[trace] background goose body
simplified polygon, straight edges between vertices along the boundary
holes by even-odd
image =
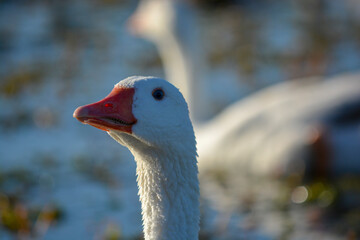
[[[360,96],[360,78],[358,74],[348,74],[325,80],[318,78],[299,80],[276,85],[259,92],[229,107],[201,129],[204,141],[199,141],[198,150],[200,158],[199,163],[199,169],[213,169],[217,167],[229,169],[244,169],[256,175],[267,175],[279,170],[287,175],[291,173],[291,165],[304,166],[306,160],[304,154],[312,149],[306,149],[313,132],[313,128],[324,123],[325,118],[333,112],[340,106],[347,104]],[[224,128],[218,132],[217,138],[211,138],[211,133],[217,131],[217,126],[221,123]],[[354,155],[353,168],[358,165]],[[353,142],[358,142],[359,136],[354,136]],[[341,157],[335,160],[341,166]]]
[[[196,155],[195,138],[186,103],[180,92],[173,86],[164,80],[146,77],[131,77],[119,82],[109,96],[99,102],[80,107],[74,112],[74,117],[83,122],[106,131],[110,136],[130,150],[134,156],[137,164],[137,178],[143,218],[145,239],[198,239],[199,225],[199,188]]]

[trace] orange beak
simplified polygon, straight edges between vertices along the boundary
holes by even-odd
[[[132,127],[138,120],[133,116],[132,109],[133,98],[135,90],[132,88],[121,88],[115,87],[110,93],[109,95],[102,100],[98,102],[79,107],[74,111],[73,116],[75,118],[81,122],[87,124],[105,131],[113,130],[117,130],[132,134]]]

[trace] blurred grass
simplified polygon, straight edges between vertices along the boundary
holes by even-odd
[[[34,205],[29,203],[30,194],[38,185],[36,173],[23,168],[18,168],[3,172],[5,171],[0,172],[0,230],[2,229],[12,233],[17,236],[39,237],[44,234],[44,225],[46,229],[51,225],[63,219],[64,213],[61,207],[50,203],[43,206]]]
[[[84,176],[90,180],[101,183],[109,187],[114,187],[119,186],[119,182],[115,175],[113,171],[114,167],[110,162],[103,159],[95,159],[88,156],[82,155],[84,156],[76,156],[73,160],[73,167],[80,175]]]
[[[42,85],[44,79],[45,73],[43,70],[37,69],[27,69],[27,67],[20,67],[19,65],[19,69],[18,69],[13,73],[6,76],[2,79],[0,86],[0,93],[4,95],[4,96],[11,97],[17,96],[19,93],[25,89],[40,88]]]

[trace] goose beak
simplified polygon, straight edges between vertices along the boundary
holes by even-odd
[[[131,134],[132,132],[132,127],[137,121],[133,115],[132,110],[133,97],[135,92],[134,88],[123,88],[115,87],[107,97],[100,101],[94,103],[79,107],[74,111],[73,116],[75,118],[81,122],[87,124],[105,131],[114,130],[125,132]]]
[[[140,35],[142,26],[142,22],[141,17],[137,14],[135,13],[128,19],[126,24],[127,26],[128,31],[135,36]]]

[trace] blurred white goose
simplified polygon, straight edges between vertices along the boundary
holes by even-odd
[[[131,77],[119,82],[108,96],[98,102],[80,107],[74,112],[74,117],[83,123],[88,124],[105,131],[115,140],[129,149],[134,156],[137,166],[137,179],[142,210],[145,240],[163,240],[172,239],[176,240],[193,239],[198,239],[199,225],[199,189],[196,147],[194,132],[189,116],[187,104],[178,89],[165,80],[151,77]]]
[[[129,18],[129,27],[132,33],[145,38],[154,43],[158,50],[163,61],[166,79],[179,88],[182,92],[189,105],[190,113],[191,118],[194,124],[200,124],[211,117],[220,109],[237,99],[241,93],[240,87],[236,79],[228,76],[219,78],[214,78],[213,74],[209,75],[208,73],[203,44],[200,39],[196,16],[185,0],[142,0],[134,14]]]
[[[304,161],[299,161],[304,155],[304,148],[311,133],[312,126],[317,125],[319,121],[337,107],[360,94],[360,75],[345,75],[326,80],[319,78],[301,79],[276,85],[235,103],[230,106],[209,121],[203,121],[213,114],[210,110],[211,100],[207,86],[208,86],[199,70],[203,69],[203,58],[196,34],[196,24],[192,23],[191,11],[185,7],[184,1],[168,0],[142,0],[137,10],[130,19],[130,28],[137,34],[155,43],[163,60],[167,78],[182,90],[188,102],[197,136],[200,173],[210,169],[216,169],[221,168],[238,173],[239,169],[258,175],[287,172],[291,168],[288,163],[295,164],[294,169],[298,170],[300,165],[304,165]]]
[[[284,173],[289,173],[300,170],[300,165],[303,169],[309,150],[309,139],[313,134],[313,128],[323,124],[325,118],[341,106],[360,97],[360,74],[343,75],[325,80],[318,78],[297,80],[281,84],[268,88],[232,105],[216,117],[202,129],[213,128],[221,123],[224,128],[220,131],[216,139],[211,139],[206,142],[198,141],[198,149],[199,155],[216,162],[218,166],[235,172],[241,169],[259,175],[271,174],[275,172]],[[334,166],[342,164],[344,155],[333,160]],[[352,141],[359,142],[360,134],[354,134]],[[358,161],[352,161],[353,167],[360,165]],[[203,162],[200,157],[199,161],[201,169]],[[333,144],[332,148],[338,148],[337,144]],[[204,167],[212,167],[207,165],[204,160]],[[354,157],[359,153],[352,152]],[[230,118],[238,120],[233,122]],[[216,150],[221,148],[221,152]],[[338,138],[333,135],[332,138]],[[350,154],[345,152],[342,154]]]

